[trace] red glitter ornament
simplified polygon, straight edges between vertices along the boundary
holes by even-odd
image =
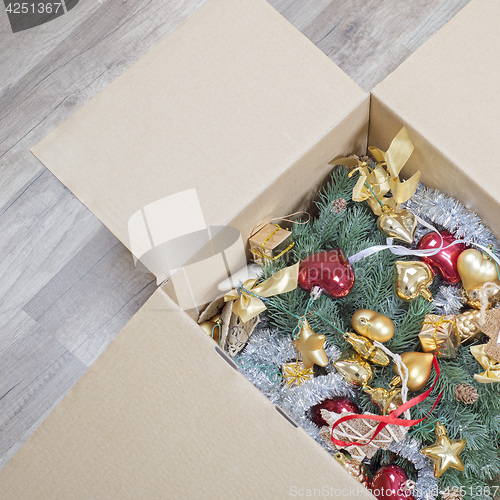
[[[435,255],[426,257],[421,257],[424,262],[433,267],[444,282],[453,284],[461,281],[457,266],[458,256],[467,248],[465,244],[461,243],[445,248],[457,241],[449,231],[442,231],[440,232],[432,232],[428,233],[422,237],[418,245],[418,250],[429,249],[438,249],[441,245],[440,234],[442,238],[444,248]]]
[[[311,420],[319,427],[328,426],[327,422],[323,418],[321,414],[322,409],[339,414],[345,412],[361,414],[361,411],[357,404],[347,398],[342,396],[340,396],[327,399],[318,404],[311,407]]]
[[[330,250],[317,253],[309,256],[300,263],[298,282],[299,286],[305,290],[310,291],[313,287],[318,286],[328,295],[335,298],[345,297],[353,287],[355,279],[354,272],[346,256],[341,248],[335,248]]]

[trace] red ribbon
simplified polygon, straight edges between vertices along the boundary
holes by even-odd
[[[365,446],[372,442],[375,437],[389,424],[410,427],[419,423],[426,419],[434,410],[441,398],[442,391],[438,396],[429,413],[421,419],[401,419],[397,417],[409,409],[417,405],[428,397],[433,389],[441,373],[436,356],[434,354],[433,365],[437,375],[431,387],[423,393],[413,398],[386,416],[370,415],[348,415],[343,417],[336,421],[331,430],[331,439],[334,445],[340,447],[355,446]],[[340,441],[333,437],[333,431],[340,423],[353,419],[365,419],[379,421],[380,423],[377,427],[374,434],[370,440],[365,443]]]

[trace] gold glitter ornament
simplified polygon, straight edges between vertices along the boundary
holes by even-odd
[[[301,385],[305,382],[314,378],[314,372],[312,368],[305,368],[303,363],[298,361],[294,362],[288,363],[282,365],[282,376],[284,384],[288,387],[297,386]]]
[[[479,320],[480,316],[480,310],[468,310],[456,316],[455,320],[457,329],[459,334],[460,340],[461,345],[466,345],[472,342],[482,334],[481,330],[475,323]]]

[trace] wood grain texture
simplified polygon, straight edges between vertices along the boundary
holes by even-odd
[[[82,1],[72,11],[52,22],[17,34],[11,34],[5,12],[0,9],[0,186],[0,326],[0,466],[5,463],[152,293],[155,288],[153,277],[136,269],[129,253],[107,230],[29,151],[32,146],[102,89],[202,5],[204,0],[100,0],[91,2]],[[410,2],[395,0],[270,0],[271,4],[308,37],[363,88],[369,90],[387,75],[463,6],[469,0],[417,0]]]

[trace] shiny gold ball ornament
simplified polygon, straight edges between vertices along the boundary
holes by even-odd
[[[481,330],[476,326],[476,322],[480,319],[480,310],[468,310],[456,316],[455,321],[459,335],[461,345],[468,345],[481,335]]]
[[[430,353],[415,352],[406,352],[401,355],[401,359],[408,369],[409,374],[408,383],[408,389],[411,391],[420,391],[425,385],[430,377],[434,355]],[[402,376],[399,372],[397,365],[395,363],[393,366],[395,374]]]
[[[456,469],[460,471],[464,471],[464,465],[459,455],[466,445],[467,441],[465,440],[450,440],[447,436],[446,428],[438,421],[436,424],[436,443],[421,450],[421,453],[433,460],[434,464],[434,474],[437,479],[445,473],[448,468]]]
[[[302,358],[302,362],[306,370],[307,369],[312,368],[314,364],[324,367],[328,365],[328,358],[323,348],[325,340],[325,335],[317,335],[310,326],[307,320],[303,320],[302,326],[298,338],[292,343],[301,354]]]
[[[475,249],[468,249],[461,253],[458,259],[457,264],[458,271],[461,278],[463,287],[467,291],[475,290],[481,288],[484,283],[491,282],[500,285],[500,281],[495,263],[486,255]]]
[[[380,231],[387,237],[399,240],[409,244],[413,243],[415,233],[417,226],[417,220],[415,215],[407,209],[385,209],[383,213],[378,217],[377,224]]]
[[[363,360],[359,354],[352,349],[348,349],[343,352],[339,358],[333,362],[333,365],[340,374],[342,375],[346,382],[356,386],[364,386],[369,384],[373,378],[373,373],[371,365],[367,361]]]
[[[381,342],[385,342],[389,340],[394,336],[395,330],[394,323],[387,317],[374,311],[366,309],[362,309],[355,312],[351,319],[351,323],[355,331],[359,334],[369,339]]]
[[[430,301],[432,300],[432,295],[428,287],[433,283],[434,276],[433,271],[426,263],[419,261],[395,261],[395,278],[394,283],[396,294],[401,300],[410,301],[420,296]]]
[[[343,335],[345,339],[362,358],[374,364],[382,366],[387,366],[390,362],[390,360],[386,353],[380,349],[374,346],[373,342],[369,339],[365,337],[356,335],[355,333],[347,332]]]

